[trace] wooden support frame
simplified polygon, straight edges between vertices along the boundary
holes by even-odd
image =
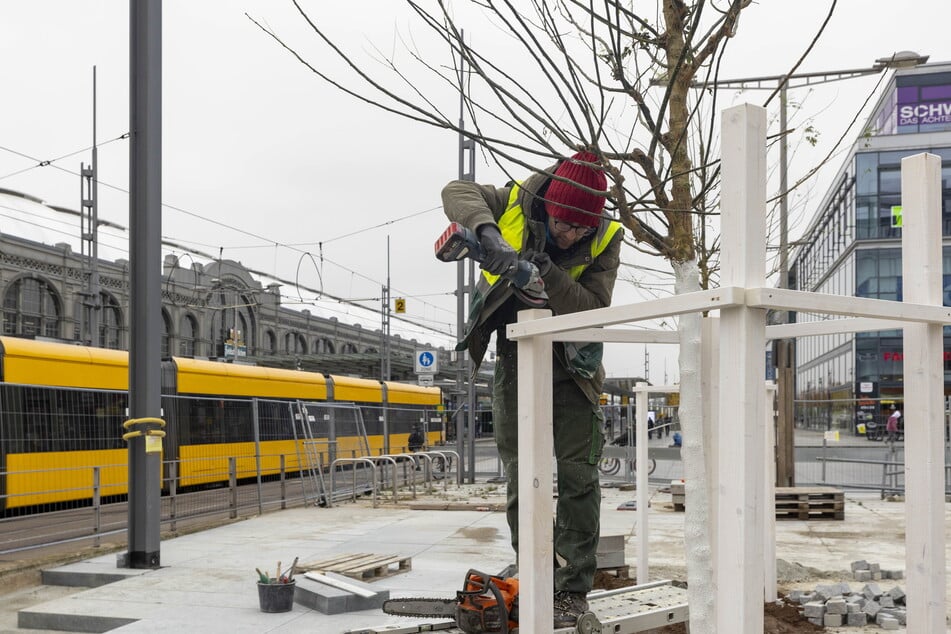
[[[552,374],[550,345],[555,341],[651,342],[652,332],[603,327],[701,311],[720,310],[720,318],[702,327],[705,338],[711,331],[718,344],[702,343],[702,385],[719,399],[712,411],[705,402],[704,417],[718,431],[707,451],[713,451],[712,514],[716,536],[714,558],[718,604],[737,608],[716,611],[716,632],[762,633],[762,602],[771,590],[765,585],[763,557],[767,553],[765,466],[766,435],[761,428],[766,420],[765,339],[904,327],[906,415],[923,427],[906,429],[906,557],[909,631],[942,631],[946,616],[943,448],[943,325],[951,324],[951,309],[941,304],[940,157],[923,154],[902,161],[903,221],[903,268],[907,271],[904,302],[845,297],[765,287],[765,110],[744,104],[723,112],[722,288],[556,317],[545,311],[523,311],[506,332],[519,348],[519,496],[520,556],[521,624],[528,631],[548,631],[552,616]],[[792,310],[857,318],[765,328],[766,309]],[[729,360],[715,350],[729,350]]]

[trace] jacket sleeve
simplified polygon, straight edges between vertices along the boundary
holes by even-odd
[[[484,224],[495,223],[503,214],[507,206],[510,188],[498,188],[487,185],[481,185],[468,181],[455,180],[449,183],[442,189],[442,197],[444,212],[450,221],[457,222],[474,231]]]
[[[610,306],[619,265],[619,258],[623,232],[619,230],[604,251],[585,270],[577,281],[573,280],[568,272],[556,266],[552,266],[544,278],[546,292],[549,296],[549,304],[555,315],[565,314]]]

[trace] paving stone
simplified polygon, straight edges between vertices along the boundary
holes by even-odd
[[[826,627],[839,627],[843,625],[844,621],[844,614],[832,614],[826,613],[823,618],[823,625]]]
[[[869,600],[863,607],[863,612],[871,617],[875,617],[880,610],[880,604],[873,600]]]
[[[861,582],[866,582],[871,580],[872,576],[869,570],[864,569],[855,571],[854,576],[855,580]]]
[[[859,570],[869,570],[869,563],[865,560],[858,560],[851,563],[851,569],[853,573]]]
[[[904,604],[906,596],[902,588],[898,586],[894,586],[893,588],[889,590],[887,594],[894,600],[896,604]]]
[[[847,615],[846,624],[849,626],[863,626],[867,624],[867,615],[863,612],[851,612]]]
[[[869,599],[874,599],[878,597],[882,594],[882,591],[878,584],[874,583],[869,583],[864,586],[862,590],[862,594]]]
[[[319,611],[325,614],[338,614],[348,612],[381,608],[384,601],[389,598],[389,590],[375,588],[361,581],[333,573],[328,571],[325,576],[374,593],[371,597],[364,597],[342,589],[310,579],[302,575],[296,577],[297,581],[295,596],[295,602],[306,607]]]
[[[826,610],[826,614],[831,614],[842,615],[847,614],[848,611],[846,601],[841,597],[834,597],[826,602],[825,606]]]
[[[804,605],[804,610],[803,614],[808,618],[818,618],[820,622],[825,613],[825,603],[820,601],[812,601]]]
[[[900,627],[899,621],[897,619],[890,617],[883,617],[876,623],[884,630],[898,630]]]

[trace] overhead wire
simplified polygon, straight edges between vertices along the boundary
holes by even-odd
[[[310,254],[297,248],[299,244],[286,243],[271,240],[254,232],[239,228],[172,204],[163,202],[162,207],[205,221],[217,226],[267,242],[259,246],[268,248],[283,247],[300,253],[302,257]],[[55,162],[89,150],[92,146],[77,150],[52,159],[42,160],[31,155],[0,145],[0,149],[36,162],[37,164],[7,175],[13,176],[38,167],[50,166],[78,177],[78,172],[56,165]],[[442,208],[437,206],[388,220],[373,226],[351,232],[323,241],[323,243],[339,240],[435,211]],[[292,281],[280,278],[275,274],[256,270],[248,269],[252,273],[292,286],[300,287],[304,290],[324,295],[338,302],[347,303],[346,299],[302,286],[298,281]],[[163,243],[201,257],[214,261],[215,257],[196,249],[186,246],[189,240],[166,241],[163,236]],[[380,281],[351,269],[333,260],[321,258],[359,278],[381,285]],[[129,190],[98,179],[98,184],[118,192],[128,195]],[[100,146],[129,137],[128,132],[98,145]],[[352,305],[380,315],[382,310],[368,308],[355,303]],[[450,312],[446,309],[427,302],[423,303],[435,310]],[[390,287],[405,297],[421,297]],[[413,323],[406,318],[396,315],[392,317],[404,322]],[[122,253],[128,253],[127,249],[111,247]],[[445,331],[433,330],[435,334],[448,335]],[[203,245],[210,247],[221,247],[221,245]],[[41,224],[32,223],[36,226],[43,228]],[[65,235],[73,235],[61,231]],[[308,245],[315,243],[302,243]],[[127,229],[118,225],[123,230]]]

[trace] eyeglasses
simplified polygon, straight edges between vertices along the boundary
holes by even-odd
[[[595,229],[596,228],[579,225],[575,225],[553,218],[552,219],[553,226],[558,232],[565,233],[573,232],[576,237],[586,237],[594,233]]]

